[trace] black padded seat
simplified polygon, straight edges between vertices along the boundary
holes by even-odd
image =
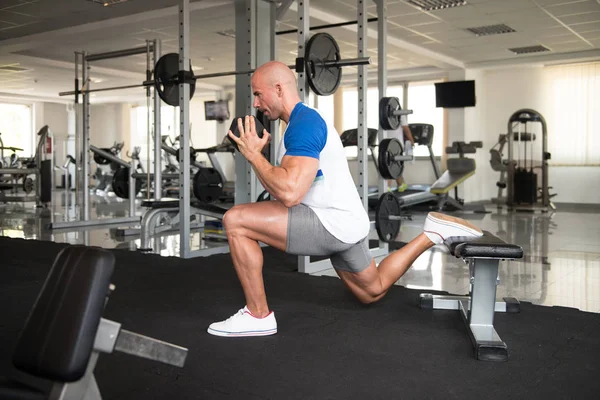
[[[104,249],[81,246],[70,246],[62,250],[57,256],[39,295],[28,317],[24,328],[19,337],[13,356],[13,363],[20,371],[45,379],[62,382],[74,382],[84,376],[94,345],[96,334],[109,290],[110,280],[114,269],[115,259],[112,253]]]
[[[212,204],[197,201],[193,201],[192,203],[191,201],[191,207],[199,209],[204,210],[211,213],[224,215],[228,210],[228,209],[223,207]]]
[[[476,239],[460,237],[452,237],[447,239],[444,243],[448,248],[451,253],[460,258],[483,258],[506,259],[519,259],[523,257],[523,251],[522,247],[514,244],[509,244],[487,231],[483,231],[484,235]]]
[[[48,394],[38,391],[35,389],[15,381],[0,377],[0,399],[5,400],[44,400],[48,398]]]
[[[343,147],[354,146],[358,146],[358,133],[356,128],[344,131],[340,136],[341,142],[342,140]],[[368,128],[368,147],[375,147],[377,144],[377,139],[378,129]]]
[[[145,207],[153,209],[162,208],[174,208],[179,207],[179,200],[144,200],[141,205]]]

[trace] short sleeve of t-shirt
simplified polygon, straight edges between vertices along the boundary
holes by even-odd
[[[325,122],[318,112],[305,106],[299,102],[291,113],[289,124],[284,135],[285,155],[290,156],[305,156],[319,159],[320,154],[325,146],[327,139],[327,127]]]

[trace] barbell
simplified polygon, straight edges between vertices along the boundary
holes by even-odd
[[[295,65],[288,65],[289,69],[293,69],[298,73],[306,73],[306,77],[310,87],[318,95],[325,96],[333,94],[339,86],[342,76],[341,67],[351,66],[366,65],[371,63],[370,57],[361,57],[342,60],[338,44],[332,36],[323,32],[312,36],[306,43],[304,58],[297,58]],[[241,71],[231,71],[198,75],[194,75],[190,65],[190,71],[179,71],[179,55],[175,53],[168,53],[159,58],[154,69],[154,79],[145,81],[140,84],[112,87],[59,92],[59,96],[77,95],[81,93],[91,93],[95,92],[153,86],[155,87],[160,98],[166,103],[172,106],[179,106],[179,84],[182,82],[190,84],[190,100],[195,90],[195,84],[196,80],[237,75],[252,74],[256,69]]]

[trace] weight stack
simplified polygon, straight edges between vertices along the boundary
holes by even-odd
[[[43,203],[51,203],[52,179],[52,160],[43,160],[41,163],[40,173],[41,185],[40,201]]]
[[[537,174],[523,169],[516,169],[514,176],[514,202],[518,204],[535,204],[537,201]]]

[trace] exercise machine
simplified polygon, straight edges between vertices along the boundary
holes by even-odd
[[[93,188],[94,192],[101,192],[105,195],[112,191],[112,187],[111,182],[116,171],[120,167],[119,163],[103,157],[98,153],[94,153],[94,160],[97,165],[96,171],[93,176],[96,182]],[[120,154],[124,146],[124,142],[115,142],[110,148],[102,148],[103,151],[111,154],[116,157],[120,157]]]
[[[418,205],[424,205],[424,211],[446,211],[465,210],[464,200],[458,197],[458,185],[470,177],[475,174],[475,160],[470,158],[465,157],[465,154],[475,153],[477,149],[482,147],[482,142],[467,142],[458,141],[446,148],[446,154],[458,154],[459,158],[449,158],[447,161],[447,169],[428,189],[420,192],[404,194],[404,192],[388,192],[392,195],[396,197],[400,209],[407,209],[410,207]],[[378,163],[382,176],[387,179],[394,179],[401,174],[404,167],[389,168],[394,157],[389,155],[383,156],[386,152],[380,149],[380,158]],[[398,171],[393,174],[388,174],[384,171]],[[480,211],[483,207],[478,207],[473,211]],[[454,198],[449,194],[454,190]],[[405,161],[397,160],[396,163],[402,163]]]
[[[509,209],[522,210],[538,210],[546,212],[550,209],[555,210],[555,206],[550,199],[557,194],[550,194],[550,189],[548,181],[548,162],[552,157],[548,151],[547,126],[544,117],[537,111],[530,109],[522,109],[513,113],[509,118],[507,140],[508,155],[506,175],[506,187],[507,191],[506,200],[506,205]],[[541,149],[536,150],[533,145],[536,140],[536,136],[530,124],[540,124],[542,132],[541,139]]]
[[[100,353],[111,353],[117,351],[183,368],[187,357],[188,349],[122,329],[120,323],[101,318],[109,296],[116,288],[110,282],[115,266],[115,256],[107,250],[82,246],[69,246],[62,250],[57,256],[21,333],[13,354],[13,363],[17,370],[15,376],[0,383],[0,398],[22,399],[77,400],[101,400],[102,396],[94,375],[94,370]],[[40,379],[51,381],[52,386],[49,392]]]
[[[44,207],[51,202],[53,182],[53,167],[52,134],[47,124],[38,131],[37,136],[39,137],[35,154],[33,157],[18,157],[13,153],[6,162],[7,167],[0,169],[0,202],[20,202],[35,201],[37,207]],[[3,150],[8,149],[14,151],[21,151],[23,150],[15,147],[6,147],[5,149],[0,137],[3,165],[5,162],[3,155]],[[35,190],[34,196],[28,195]]]
[[[507,134],[499,134],[498,141],[490,150],[490,164],[493,170],[500,173],[499,179],[496,183],[498,190],[497,197],[491,199],[492,203],[498,204],[502,204],[506,202],[506,198],[503,193],[507,186],[506,178],[506,174],[508,170],[508,161],[503,158],[503,152],[507,142]]]

